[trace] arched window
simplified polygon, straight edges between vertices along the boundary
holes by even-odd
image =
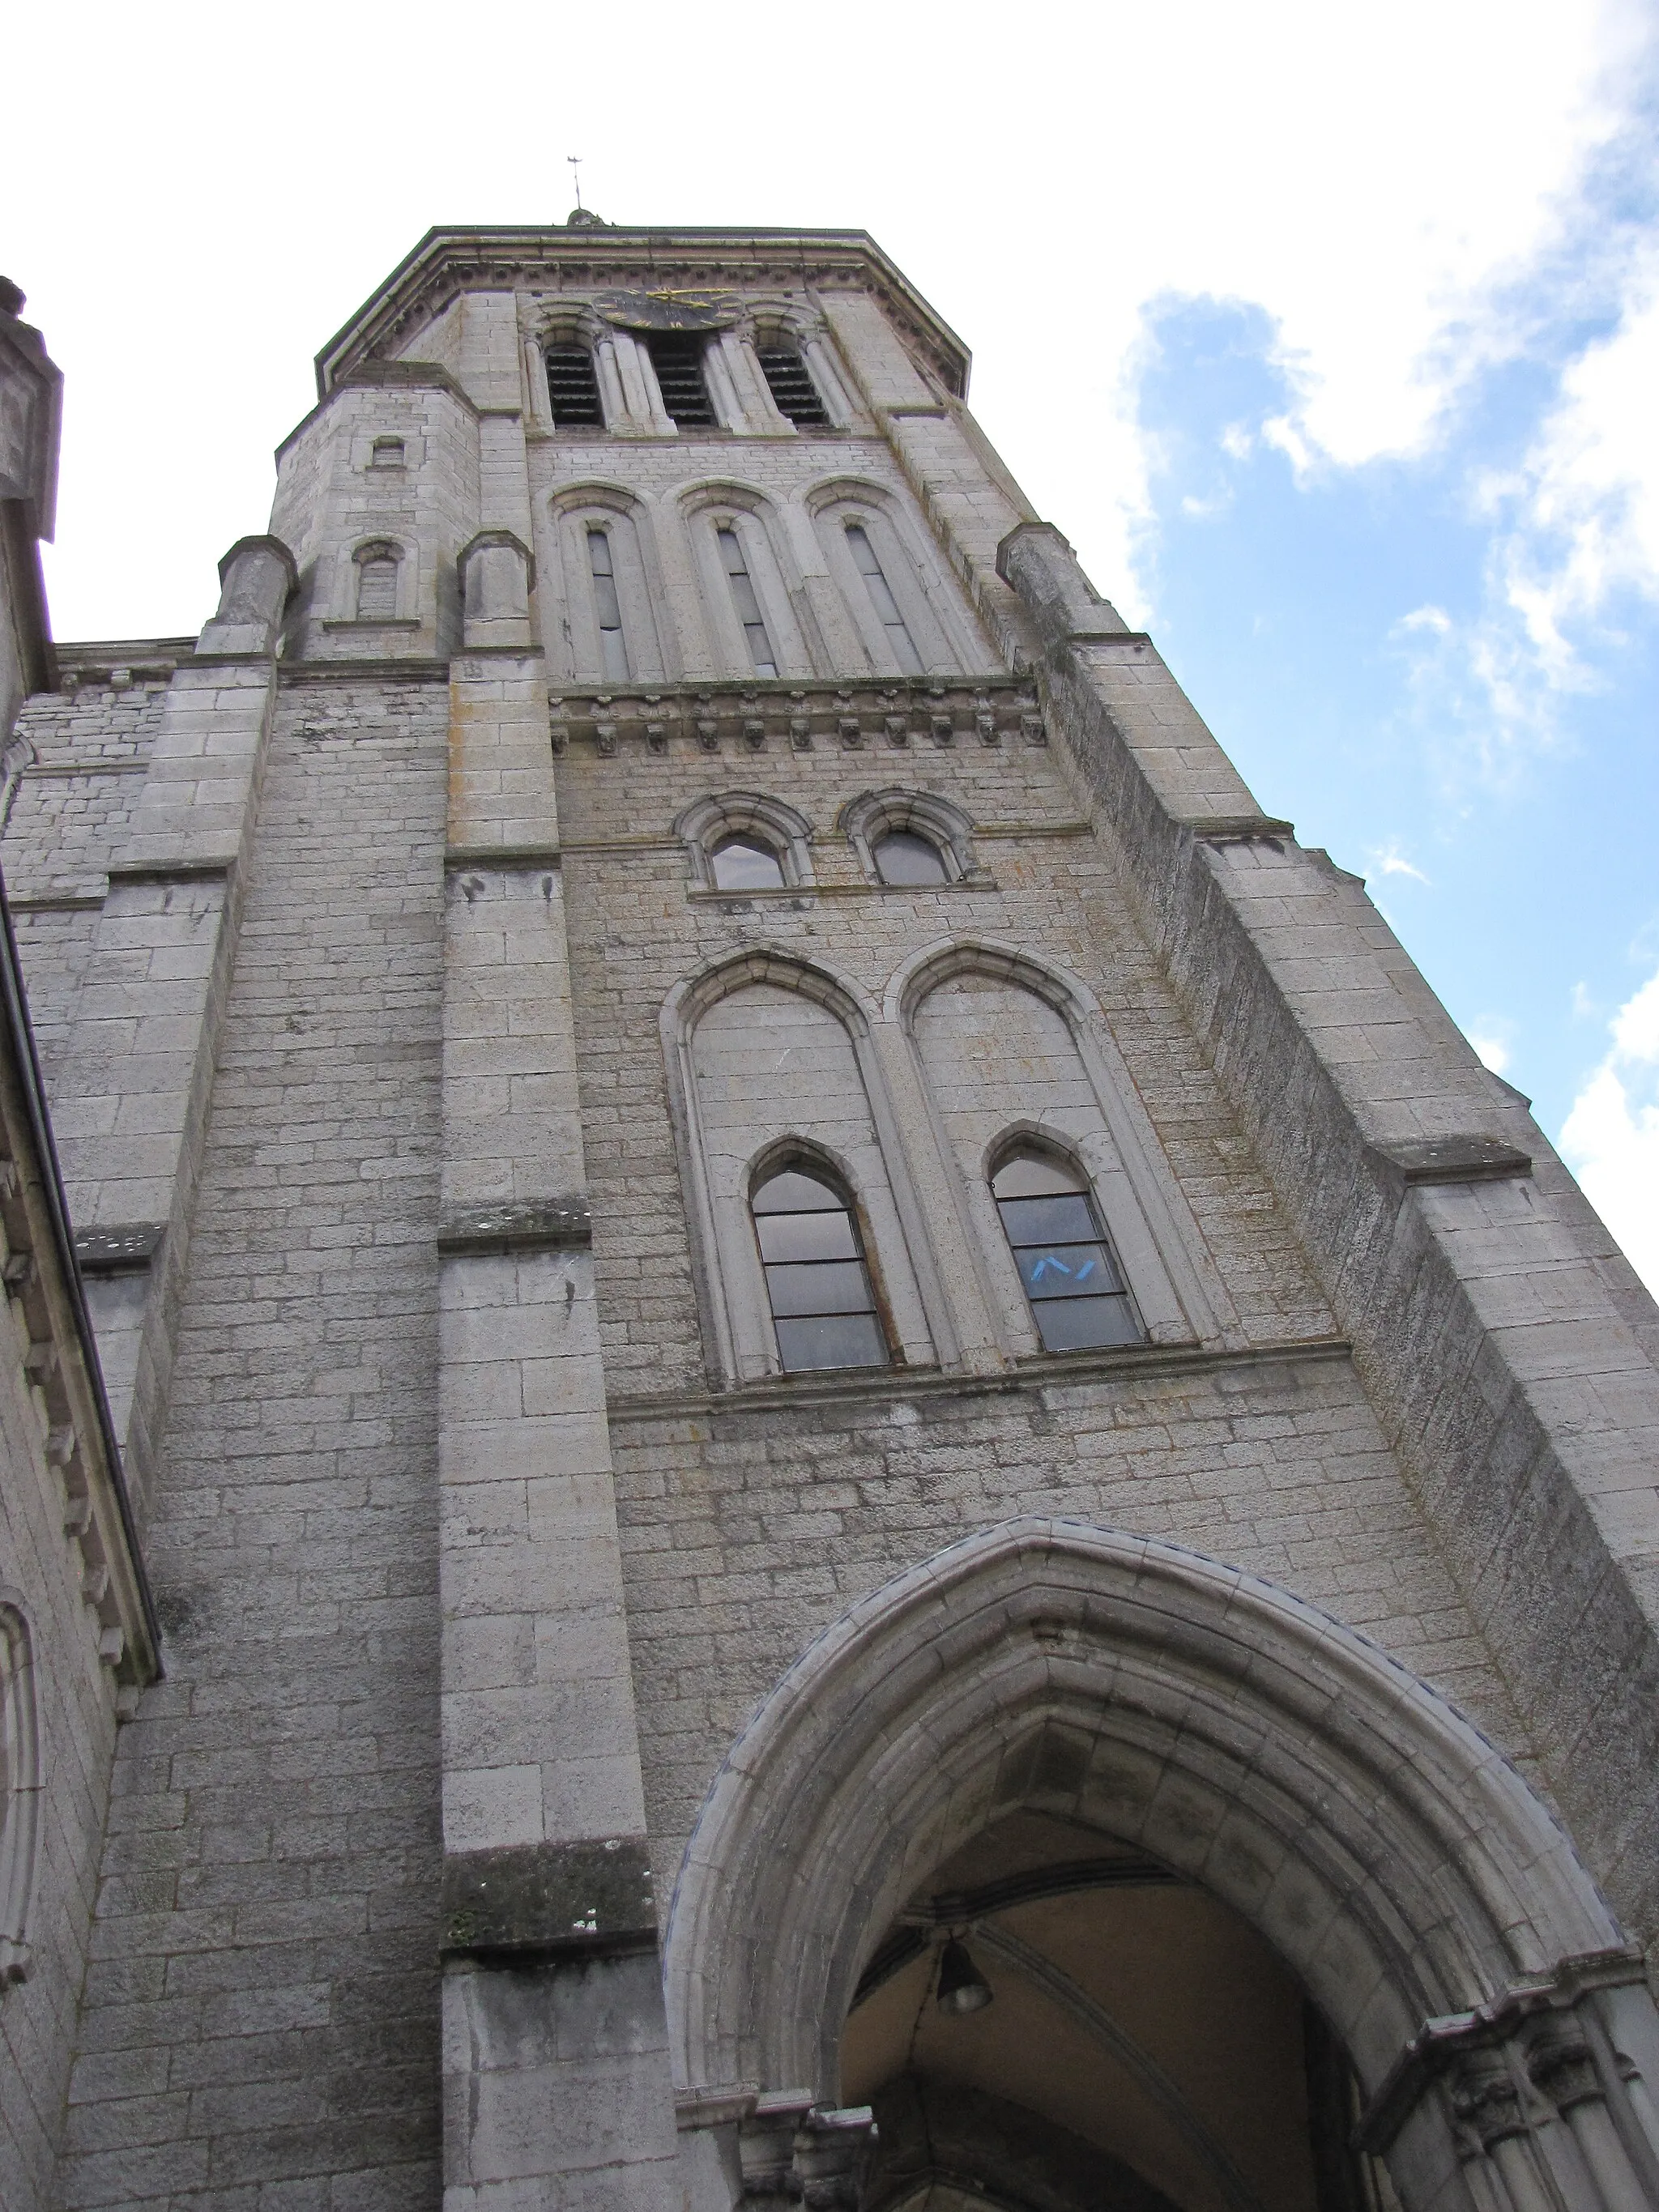
[[[734,527],[721,526],[716,531],[719,548],[728,580],[735,612],[743,629],[756,675],[775,678],[778,672],[775,655],[741,543]]]
[[[27,1928],[33,1893],[40,1816],[41,1785],[40,1743],[30,1638],[27,1623],[14,1607],[0,1602],[0,1988],[26,1978],[31,1961]]]
[[[773,399],[780,412],[799,427],[827,427],[829,417],[812,377],[797,347],[785,337],[777,335],[757,343],[756,354]]]
[[[705,377],[703,359],[706,340],[698,334],[683,332],[651,332],[646,342],[665,412],[678,428],[717,427]]]
[[[924,665],[864,525],[850,521],[846,526],[846,539],[875,611],[886,632],[890,647],[902,671],[921,674]]]
[[[735,891],[784,888],[785,879],[781,861],[776,851],[755,835],[735,834],[720,840],[710,849],[709,866],[714,886],[719,889]]]
[[[608,678],[627,679],[630,673],[609,534],[602,528],[590,527],[586,535],[605,673]]]
[[[781,1364],[786,1372],[887,1365],[890,1357],[852,1204],[825,1176],[798,1162],[762,1181],[750,1200]]]
[[[933,839],[911,828],[895,828],[878,836],[871,845],[871,856],[878,880],[886,885],[921,887],[945,884],[952,879],[943,853]]]
[[[1055,1352],[1140,1342],[1143,1335],[1088,1188],[1079,1171],[1053,1155],[1030,1148],[1006,1160],[992,1177],[992,1191],[1043,1348]]]
[[[586,344],[576,342],[549,344],[544,356],[550,410],[555,425],[559,428],[604,428],[604,418],[592,353]]]
[[[358,574],[356,617],[364,621],[395,619],[398,611],[398,556],[394,546],[378,544],[362,548],[357,555]]]

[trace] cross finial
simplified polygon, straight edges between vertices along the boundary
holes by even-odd
[[[572,167],[575,192],[576,206],[579,212],[583,210],[580,183],[580,169],[583,157],[573,156],[567,156],[567,161]]]

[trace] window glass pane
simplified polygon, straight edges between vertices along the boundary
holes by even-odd
[[[860,1255],[850,1218],[843,1210],[793,1213],[757,1212],[757,1224],[763,1258],[768,1262],[855,1259]]]
[[[1007,1161],[994,1176],[992,1187],[999,1200],[1062,1192],[1081,1192],[1085,1187],[1076,1173],[1044,1155],[1021,1154]]]
[[[716,845],[711,855],[711,867],[715,884],[721,889],[741,890],[783,887],[784,880],[781,862],[774,850],[757,841],[735,836]]]
[[[903,671],[916,673],[922,672],[922,664],[866,532],[860,525],[848,525],[846,536],[855,562],[862,574],[875,611],[885,628],[890,647]]]
[[[786,1170],[776,1175],[757,1188],[751,1202],[755,1213],[832,1210],[845,1214],[847,1211],[844,1200],[829,1186],[798,1170]]]
[[[866,1312],[872,1303],[862,1261],[856,1259],[770,1266],[765,1270],[774,1313],[778,1316]]]
[[[1044,1350],[1055,1352],[1139,1343],[1142,1337],[1125,1296],[1045,1301],[1032,1308]]]
[[[605,676],[624,678],[629,674],[610,539],[605,531],[593,529],[587,532],[588,554]]]
[[[787,1371],[887,1366],[889,1355],[873,1314],[866,1314],[806,1319],[781,1319],[775,1323],[781,1358]]]
[[[930,885],[949,882],[949,874],[939,850],[929,839],[909,830],[895,830],[882,836],[872,851],[878,878],[884,884],[895,885]]]
[[[1091,1206],[1085,1194],[1078,1194],[1046,1198],[1000,1200],[1000,1210],[1011,1243],[1017,1245],[1048,1241],[1099,1241],[1099,1232]]]
[[[1034,1300],[1118,1292],[1121,1288],[1104,1246],[1098,1243],[1082,1244],[1043,1244],[1016,1249],[1014,1255],[1027,1295]]]
[[[739,539],[734,531],[722,527],[717,534],[738,618],[743,627],[752,664],[757,674],[774,678],[778,673],[769,637]]]

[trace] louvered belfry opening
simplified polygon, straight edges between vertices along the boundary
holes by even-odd
[[[604,428],[604,420],[592,355],[587,347],[580,343],[552,344],[546,349],[545,357],[550,402],[555,424],[559,427]]]
[[[798,427],[827,427],[829,419],[816,386],[799,353],[792,347],[776,343],[757,346],[757,355],[773,398],[780,412]]]
[[[717,426],[703,372],[704,338],[694,333],[659,332],[652,334],[647,342],[665,410],[678,428]]]

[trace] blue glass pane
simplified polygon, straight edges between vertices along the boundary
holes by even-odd
[[[1121,1289],[1104,1246],[1095,1243],[1033,1246],[1017,1249],[1014,1255],[1025,1290],[1033,1300],[1079,1297],[1119,1292]]]
[[[786,1371],[795,1372],[807,1370],[887,1366],[888,1352],[873,1315],[866,1313],[809,1319],[780,1319],[776,1324],[780,1354]]]
[[[830,1186],[799,1170],[785,1170],[773,1176],[754,1191],[752,1209],[756,1213],[828,1210],[846,1211],[845,1200]]]
[[[1045,1351],[1054,1352],[1139,1343],[1142,1340],[1125,1296],[1044,1301],[1032,1307]]]

